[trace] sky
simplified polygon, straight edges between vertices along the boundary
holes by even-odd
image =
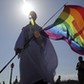
[[[21,31],[22,27],[23,27],[29,23],[27,15],[24,14],[22,10],[22,6],[24,1],[22,0],[0,0],[0,70],[6,65],[11,58],[15,55],[14,48],[15,43]],[[58,66],[56,70],[56,73],[55,80],[57,79],[58,75],[61,75],[61,80],[65,80],[72,79],[77,80],[77,76],[76,65],[78,61],[78,56],[80,56],[80,55],[72,51],[68,44],[66,42],[62,41],[55,41],[51,40],[57,54],[58,58]],[[38,17],[36,22],[41,26],[43,26],[46,21],[57,11],[67,2],[68,2],[67,5],[79,5],[84,7],[84,0],[27,0],[28,3],[32,3],[33,7],[34,7],[34,11],[36,11]],[[14,63],[13,76],[13,81],[17,75],[19,79],[19,60],[17,56],[5,69],[1,74],[0,72],[0,82],[5,81],[8,83],[9,83],[10,76],[10,72],[11,68],[10,67],[11,63]],[[53,23],[62,11],[64,9],[61,9],[53,19],[47,24],[45,25],[47,26]]]

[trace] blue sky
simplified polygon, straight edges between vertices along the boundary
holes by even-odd
[[[23,0],[0,0],[0,71],[6,63],[13,57],[15,53],[14,50],[14,46],[16,41],[18,37],[20,32],[21,32],[22,27],[28,24],[28,17],[26,17],[26,15],[22,13],[21,9],[22,3],[23,5]],[[57,74],[55,78],[56,79],[58,75],[60,75],[62,76],[62,80],[73,79],[77,79],[77,71],[75,69],[77,61],[78,63],[78,58],[79,54],[76,53],[71,50],[68,44],[63,41],[52,41],[53,44],[55,49],[58,56],[58,67],[56,71]],[[38,16],[37,22],[40,26],[44,26],[43,25],[55,12],[67,2],[69,3],[67,4],[79,5],[84,7],[84,0],[28,0],[26,1],[31,1],[31,2],[33,5]],[[8,65],[6,69],[0,74],[0,81],[1,83],[4,79],[4,81],[9,82],[10,72],[10,65]],[[17,57],[11,62],[14,62],[15,65],[13,73],[13,79],[15,79],[16,75],[17,75],[19,79],[19,59]],[[58,14],[45,26],[47,26],[53,23],[58,16],[61,12],[63,10],[60,10]]]

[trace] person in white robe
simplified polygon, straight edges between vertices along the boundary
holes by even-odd
[[[30,23],[24,27],[23,27],[21,32],[16,42],[15,46],[14,50],[15,48],[16,55],[18,55],[20,59],[20,84],[33,84],[38,81],[42,79],[43,81],[50,82],[52,83],[53,81],[54,75],[56,74],[54,74],[56,70],[58,63],[57,56],[53,46],[51,42],[46,36],[47,36],[39,25],[37,25],[35,21],[36,21],[37,16],[35,12],[33,11],[31,11],[29,15],[30,16],[32,17],[29,17],[30,21],[32,18],[33,22],[33,24],[31,20],[30,22]],[[43,34],[43,33],[46,35],[45,37]],[[42,33],[39,32],[43,31],[42,32]]]

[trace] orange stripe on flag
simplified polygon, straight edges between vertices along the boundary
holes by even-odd
[[[73,22],[72,22],[75,27],[76,28],[78,32],[75,34],[73,39],[74,39],[78,36],[80,35],[82,38],[83,41],[84,37],[84,33],[83,35],[84,27],[80,29],[74,20]]]
[[[81,15],[76,9],[70,8],[70,13],[75,20],[75,21],[77,24],[79,28],[83,28],[84,26],[84,20]]]

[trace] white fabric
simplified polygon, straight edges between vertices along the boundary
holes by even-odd
[[[48,39],[44,37],[45,39],[43,48],[41,45],[38,44],[38,43],[34,38],[30,41],[28,45],[26,45],[26,46],[23,50],[19,55],[20,57],[20,76],[21,84],[32,84],[37,81],[41,79],[43,79],[49,82],[53,81],[53,77],[54,77],[53,73],[54,73],[58,64],[57,56],[55,51],[49,39]],[[18,48],[23,48],[24,44],[25,44],[25,38],[28,37],[28,39],[32,37],[33,35],[32,36],[33,28],[29,25],[27,25],[27,26],[23,28],[23,30],[20,35],[17,41],[15,46],[15,50]],[[24,30],[25,31],[29,32],[26,34],[24,34]],[[38,25],[36,25],[37,27],[38,29]],[[28,36],[23,36],[26,35]]]

